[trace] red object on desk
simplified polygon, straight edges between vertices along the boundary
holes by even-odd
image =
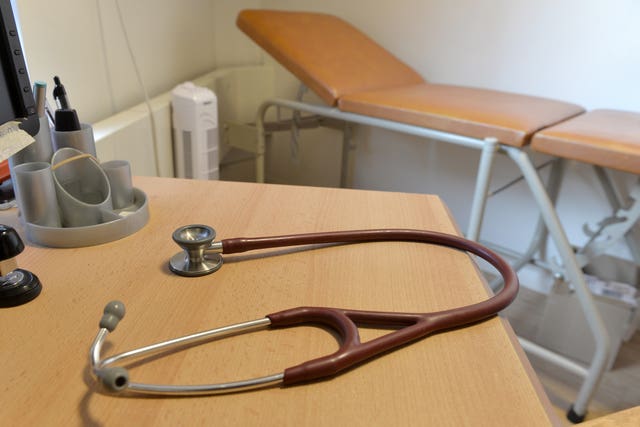
[[[9,167],[8,160],[7,160],[0,162],[0,182],[4,182],[6,180],[10,178],[10,171]]]

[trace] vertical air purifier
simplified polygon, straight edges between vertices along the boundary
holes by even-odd
[[[219,139],[218,128],[217,99],[214,93],[207,88],[195,86],[191,81],[176,86],[172,92],[172,117],[174,152],[174,165],[176,177],[209,180],[219,180]]]

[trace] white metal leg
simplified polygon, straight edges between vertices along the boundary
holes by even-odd
[[[352,130],[350,125],[346,123],[343,129],[342,152],[341,169],[340,186],[343,188],[351,187],[352,182],[353,166],[354,159],[353,158],[353,153],[356,147],[352,139]]]
[[[541,260],[546,261],[546,246],[549,233],[542,214],[540,214],[532,240],[524,255],[513,264],[513,268],[517,271],[533,259],[536,254],[539,254]],[[566,162],[562,159],[557,159],[553,162],[546,187],[546,192],[552,205],[555,206],[559,193]]]
[[[520,337],[518,337],[520,344],[527,353],[534,355],[551,362],[556,365],[585,379],[589,375],[589,371],[581,365],[572,360],[547,349],[539,345]]]
[[[479,163],[476,181],[476,185],[474,193],[469,223],[467,230],[467,238],[471,240],[478,241],[480,236],[481,227],[483,220],[491,177],[493,161],[498,150],[498,142],[496,138],[486,138],[482,151],[481,158]]]
[[[609,337],[574,255],[572,248],[566,236],[550,199],[535,169],[531,163],[527,154],[517,148],[509,147],[502,148],[520,168],[530,188],[538,206],[546,226],[562,260],[566,276],[573,285],[580,304],[585,314],[588,326],[593,335],[596,347],[594,355],[585,380],[579,391],[578,395],[572,409],[577,415],[585,415],[588,405],[605,371],[609,356]]]
[[[271,104],[265,103],[260,106],[258,111],[256,121],[257,139],[255,153],[256,151],[255,169],[256,167],[256,182],[261,183],[265,183],[265,168],[266,138],[266,134],[264,126],[264,117],[268,108]]]

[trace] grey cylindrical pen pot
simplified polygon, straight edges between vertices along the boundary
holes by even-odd
[[[113,208],[117,210],[131,206],[134,202],[134,194],[132,182],[132,177],[130,163],[125,160],[112,160],[102,163],[101,165],[108,178],[110,185]]]
[[[29,223],[50,227],[61,227],[61,221],[51,165],[45,162],[32,162],[16,165],[13,170],[13,181],[15,193],[19,208],[24,220]]]
[[[53,152],[51,133],[47,117],[40,117],[39,122],[39,131],[34,137],[35,141],[31,144],[13,155],[9,159],[10,170],[13,170],[15,166],[25,163],[34,162],[50,162]]]
[[[96,158],[96,151],[94,137],[92,128],[89,124],[81,123],[81,129],[76,131],[56,131],[54,128],[51,132],[54,152],[62,148],[73,148],[82,152],[90,154]]]
[[[54,153],[52,160],[53,178],[56,189],[57,196],[62,215],[62,223],[64,227],[77,227],[95,225],[104,222],[106,216],[112,216],[112,202],[109,182],[106,174],[94,158],[73,148],[62,148]]]

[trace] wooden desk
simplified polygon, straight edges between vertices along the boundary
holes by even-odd
[[[150,200],[151,221],[136,234],[115,242],[88,248],[53,249],[30,246],[17,258],[20,266],[37,274],[45,287],[39,298],[23,306],[0,310],[0,323],[2,404],[0,418],[5,425],[416,425],[549,425],[554,415],[507,322],[497,318],[471,327],[429,337],[326,381],[306,385],[221,396],[186,398],[122,398],[102,393],[88,371],[88,352],[105,302],[120,298],[127,305],[127,315],[107,341],[104,355],[201,330],[264,317],[267,313],[302,305],[314,305],[395,311],[435,311],[486,299],[487,289],[467,254],[433,246],[409,243],[373,243],[259,256],[229,256],[220,272],[201,278],[182,278],[168,272],[167,260],[180,249],[171,241],[172,230],[184,224],[203,223],[216,227],[220,238],[335,230],[393,227],[431,229],[452,233],[457,231],[447,210],[436,196],[235,183],[136,178],[135,185],[147,193]],[[287,367],[337,349],[333,336],[318,328],[306,327],[274,331],[264,331],[194,348],[130,369],[132,379],[139,382],[206,383],[243,379],[281,372]],[[0,220],[16,227],[15,211],[2,213]],[[374,336],[380,331],[362,330],[363,339]]]
[[[637,427],[640,423],[640,406],[636,406],[628,409],[610,414],[591,420],[586,421],[580,425],[582,426],[587,427]]]

